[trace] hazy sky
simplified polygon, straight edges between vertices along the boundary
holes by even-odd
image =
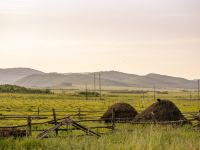
[[[200,78],[200,0],[0,0],[0,68],[17,67],[29,67],[48,72],[83,72],[105,70],[115,70],[138,74],[145,74],[151,72],[191,78]]]

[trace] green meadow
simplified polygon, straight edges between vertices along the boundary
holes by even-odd
[[[117,123],[115,131],[105,129],[99,130],[94,129],[97,132],[102,133],[100,138],[86,135],[84,133],[75,131],[62,133],[61,132],[59,137],[51,136],[51,138],[40,140],[36,139],[36,133],[34,133],[32,137],[26,138],[0,138],[0,150],[25,149],[52,150],[56,149],[61,150],[70,149],[81,149],[86,150],[90,149],[99,150],[109,149],[118,150],[136,150],[146,149],[159,150],[161,149],[166,150],[183,150],[196,150],[200,149],[200,132],[196,130],[191,126],[176,127],[170,126],[146,125],[118,124]],[[120,93],[112,93],[108,91],[104,91],[102,94],[102,98],[100,101],[99,97],[88,97],[87,101],[85,95],[79,95],[77,91],[58,91],[53,94],[13,94],[4,93],[0,94],[0,114],[5,115],[13,114],[24,115],[37,115],[38,107],[41,115],[51,115],[53,107],[58,115],[69,115],[68,111],[94,111],[93,116],[101,116],[103,112],[107,110],[112,104],[119,102],[125,102],[131,104],[139,113],[155,102],[153,92],[149,92],[144,94]],[[172,100],[183,113],[198,112],[200,108],[200,101],[197,100],[197,92],[177,91],[169,91],[169,94],[156,94],[156,98]],[[22,120],[0,120],[0,126],[8,126],[26,124],[26,119]],[[91,123],[85,123],[86,126],[91,126],[95,124]],[[40,120],[33,120],[33,122],[40,122]],[[99,111],[101,112],[94,112]]]

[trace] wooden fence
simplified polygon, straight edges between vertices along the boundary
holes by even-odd
[[[81,111],[81,109],[68,111],[58,110],[52,109],[52,114],[45,114],[41,114],[41,112],[47,112],[49,113],[49,111],[39,111],[39,108],[38,111],[30,111],[33,112],[37,112],[37,115],[18,115],[8,114],[10,115],[5,114],[1,114],[0,116],[0,120],[27,120],[27,123],[22,125],[8,126],[0,126],[0,132],[3,132],[8,130],[8,129],[12,130],[19,129],[24,129],[25,127],[26,132],[26,136],[32,136],[32,132],[42,132],[41,134],[46,131],[52,130],[51,131],[55,130],[56,137],[59,133],[59,131],[66,131],[81,130],[87,133],[88,135],[88,130],[90,134],[96,135],[98,134],[90,130],[93,129],[109,129],[114,130],[115,126],[115,122],[114,113],[111,122],[113,123],[110,125],[106,124],[102,126],[103,125],[88,127],[81,126],[80,123],[87,122],[100,122],[103,120],[99,120],[100,116],[96,116],[92,115],[91,117],[91,114],[95,112],[102,113],[102,111]],[[40,126],[42,125],[49,125],[53,126],[52,128],[48,129],[34,129],[35,126]],[[71,125],[74,127],[72,128],[62,129],[58,128],[62,125]],[[48,120],[50,121],[46,121],[34,123],[33,120]],[[60,112],[68,114],[72,113],[70,114],[72,115],[61,115],[56,113],[60,113]],[[15,110],[8,110],[11,111],[17,111]],[[4,110],[0,110],[1,111],[6,111]],[[74,119],[72,121],[71,117],[72,118]],[[4,135],[5,134],[0,134],[0,135]],[[21,132],[21,130],[18,131]],[[40,136],[43,137],[43,136],[44,135]],[[70,118],[70,123],[69,121]]]
[[[37,110],[30,112],[34,112],[38,114],[32,115],[25,115],[1,114],[0,116],[0,120],[4,120],[6,123],[6,120],[27,120],[25,124],[20,125],[8,126],[0,126],[0,136],[3,135],[9,136],[9,134],[3,132],[5,132],[16,133],[13,135],[20,136],[32,136],[34,131],[35,132],[40,132],[37,137],[37,138],[41,139],[47,137],[48,133],[53,131],[57,137],[59,134],[59,132],[78,130],[81,130],[87,134],[89,134],[94,135],[98,137],[101,135],[91,130],[98,129],[108,129],[112,131],[115,130],[116,124],[116,122],[119,123],[145,124],[173,124],[182,123],[183,121],[174,121],[152,122],[131,122],[126,120],[130,120],[130,118],[116,118],[115,114],[115,110],[113,109],[112,113],[112,117],[107,119],[110,119],[110,123],[106,124],[88,127],[81,125],[82,123],[87,122],[85,123],[91,122],[102,123],[101,116],[95,115],[93,114],[95,113],[99,113],[103,114],[103,112],[101,111],[84,111],[80,109],[74,110],[69,110],[67,111],[52,109],[51,114],[41,114],[44,113],[50,113],[50,111],[43,111],[38,108]],[[184,113],[184,117],[185,115],[189,120],[194,121],[196,121],[195,120],[200,122],[199,118],[194,116],[198,113],[192,112],[188,113]],[[37,129],[37,127],[43,126],[41,125],[45,125],[46,129]],[[35,120],[40,121],[40,120],[44,120],[46,121],[36,122],[32,122]],[[66,128],[62,129],[59,127],[66,125]],[[51,128],[47,128],[47,126],[51,126]],[[62,113],[61,112],[66,114],[59,114],[57,113]],[[73,126],[71,128],[67,127],[69,126]],[[18,132],[22,133],[24,134],[18,134]],[[0,110],[0,111],[4,111],[5,113],[5,110]],[[15,111],[13,110],[8,110],[11,111]],[[10,130],[14,132],[8,131]],[[25,132],[26,134],[23,133]]]

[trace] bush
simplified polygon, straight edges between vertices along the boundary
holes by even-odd
[[[79,91],[78,95],[83,96],[85,96],[87,93],[87,96],[94,97],[98,97],[100,94],[97,92],[88,92],[90,91],[86,92],[87,91],[83,92],[84,91],[80,92]]]
[[[169,92],[167,91],[157,91],[157,94],[169,94]]]
[[[21,93],[36,94],[49,94],[52,92],[48,89],[34,89],[22,87],[14,85],[0,85],[0,93]]]

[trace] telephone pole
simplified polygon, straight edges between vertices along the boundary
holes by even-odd
[[[99,92],[100,96],[100,101],[102,99],[101,94],[101,73],[99,71],[99,90],[100,94]]]
[[[143,90],[143,96],[142,97],[144,102],[144,96],[145,92]]]
[[[156,101],[156,87],[154,83],[154,101]]]
[[[198,80],[198,100],[200,100],[200,80]]]
[[[96,75],[94,71],[94,92],[96,92]]]
[[[87,83],[85,84],[85,88],[86,92],[85,90],[86,94],[85,92],[86,98],[87,101],[88,99],[88,94]]]

